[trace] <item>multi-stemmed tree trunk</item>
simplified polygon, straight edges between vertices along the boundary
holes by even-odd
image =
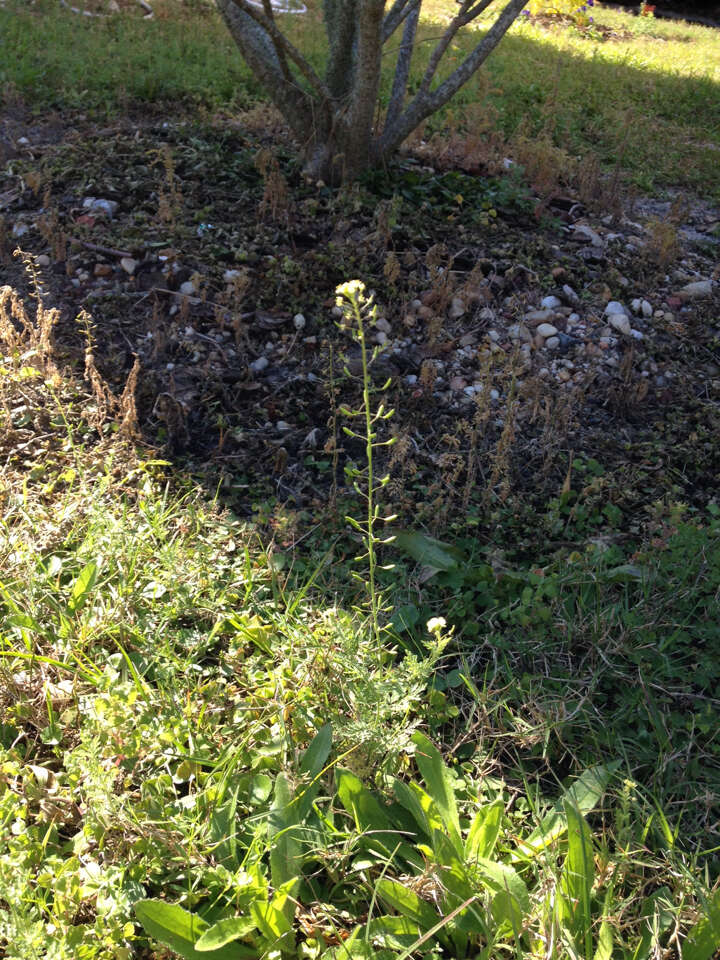
[[[410,70],[423,0],[397,0],[388,7],[385,0],[323,0],[323,18],[328,41],[328,56],[324,76],[320,75],[278,26],[270,0],[215,0],[218,7],[243,56],[282,113],[301,146],[307,174],[334,183],[350,179],[391,155],[415,128],[446,103],[464,85],[487,58],[523,8],[528,0],[509,0],[476,45],[442,83],[434,83],[440,63],[459,31],[486,10],[494,0],[461,0],[452,19],[435,43],[426,68],[411,96],[409,92]],[[383,56],[390,40],[396,57],[393,84],[384,119],[378,105]]]

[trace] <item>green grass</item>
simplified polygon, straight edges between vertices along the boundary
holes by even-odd
[[[486,101],[508,138],[521,126],[532,138],[546,133],[568,157],[594,155],[608,168],[618,163],[640,187],[648,190],[671,184],[689,187],[707,196],[718,196],[720,139],[720,37],[710,28],[658,21],[597,9],[596,23],[614,31],[609,40],[594,38],[570,26],[545,27],[520,21],[492,56],[483,71],[433,123],[434,129],[445,124],[470,130],[478,122],[477,103]],[[262,96],[212,9],[166,4],[157,20],[148,23],[134,18],[114,18],[104,21],[75,17],[48,0],[29,8],[12,2],[0,12],[0,80],[38,109],[118,110],[133,104],[167,104],[178,101],[208,108],[241,109]],[[323,58],[322,27],[312,14],[286,23],[294,39],[319,67]],[[423,39],[433,37],[451,5],[439,1],[427,6]],[[450,56],[458,58],[473,40],[472,30],[461,38]],[[420,42],[414,70],[419,72],[431,44]]]
[[[417,536],[399,540],[395,570],[385,570],[385,602],[396,609],[396,634],[375,631],[366,592],[344,533],[293,554],[264,543],[260,532],[117,435],[113,422],[98,423],[92,398],[54,370],[41,337],[22,346],[7,323],[1,326],[12,344],[0,368],[3,428],[7,444],[0,528],[0,949],[9,960],[110,960],[167,956],[164,944],[181,957],[313,959],[538,956],[648,960],[680,939],[686,960],[710,960],[720,941],[715,781],[717,728],[705,705],[717,702],[718,520],[712,515],[704,525],[657,515],[659,542],[629,558],[615,552],[564,555],[499,569]],[[570,495],[548,506],[547,533],[595,521],[582,498]],[[415,577],[398,550],[445,572],[422,589],[428,606],[411,610],[405,587]],[[706,819],[676,806],[679,773],[690,791],[705,783]]]

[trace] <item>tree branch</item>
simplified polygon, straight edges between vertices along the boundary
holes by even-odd
[[[382,42],[384,45],[406,18],[409,14],[414,6],[416,0],[395,0],[394,4],[384,17],[382,28]]]
[[[361,161],[361,154],[369,154],[374,148],[372,141],[373,123],[380,83],[382,52],[381,34],[384,4],[384,0],[360,0],[357,28],[357,63],[349,108],[344,119],[349,135],[349,147],[357,154],[348,160],[353,164]]]
[[[296,136],[300,139],[305,137],[313,119],[312,98],[296,84],[286,82],[274,47],[268,34],[232,0],[216,0],[217,6],[244,59],[268,92],[271,98],[281,111]]]
[[[420,91],[426,93],[430,90],[430,86],[445,53],[450,44],[460,29],[471,22],[493,2],[493,0],[482,0],[474,5],[472,0],[464,0],[457,15],[453,18],[441,40],[431,54],[427,68],[420,86]]]
[[[399,49],[395,73],[385,125],[392,127],[397,121],[402,111],[406,93],[415,39],[419,18],[422,0],[415,0],[414,4],[408,14],[405,23],[402,42]]]
[[[406,138],[420,123],[450,100],[484,62],[500,41],[526,4],[527,0],[509,0],[496,20],[478,44],[457,69],[432,93],[421,89],[392,128],[386,125],[381,140],[380,149],[381,155],[386,155],[402,143]],[[480,7],[485,0],[476,6]]]
[[[332,94],[338,100],[344,99],[352,88],[355,64],[357,21],[357,0],[324,0],[323,7],[330,52],[326,75],[326,83]]]
[[[273,46],[277,56],[281,72],[286,81],[292,82],[292,77],[284,49],[276,39],[272,37]],[[265,14],[269,21],[274,24],[274,15],[271,0],[262,0]]]
[[[316,93],[325,100],[331,99],[331,93],[309,63],[277,27],[273,19],[268,19],[265,13],[252,6],[247,0],[215,0],[226,20],[225,9],[230,5],[237,7],[240,11],[253,20],[267,35],[273,46],[279,44],[293,63],[297,66],[299,71]],[[233,32],[236,41],[240,45],[237,35]]]

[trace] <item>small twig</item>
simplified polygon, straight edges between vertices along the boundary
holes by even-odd
[[[71,243],[76,243],[91,251],[122,258],[128,257],[128,258],[132,257],[132,252],[120,250],[113,248],[107,247],[86,241],[80,240],[76,238],[70,238]]]

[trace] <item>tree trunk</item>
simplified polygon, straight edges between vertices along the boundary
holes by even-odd
[[[302,153],[304,163],[303,170],[306,176],[333,186],[352,180],[377,163],[379,156],[377,144],[372,135],[372,130],[365,133],[349,129],[344,123],[338,123],[333,130],[326,131],[319,129],[312,132],[311,139],[305,142]]]

